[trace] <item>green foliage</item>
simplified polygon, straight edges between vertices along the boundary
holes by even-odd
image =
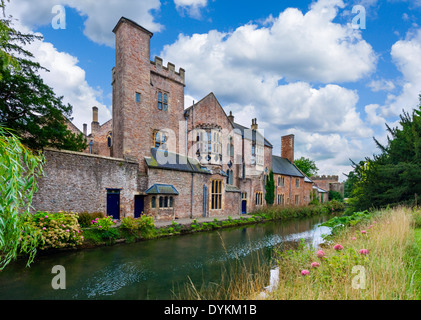
[[[44,83],[38,73],[42,66],[32,60],[34,54],[23,48],[27,45],[43,38],[33,34],[23,34],[11,27],[11,19],[0,19],[0,122],[9,128],[13,129],[20,138],[23,144],[32,149],[41,149],[48,147],[77,151],[82,151],[87,147],[86,140],[81,133],[77,135],[67,129],[67,119],[71,120],[72,106],[62,103],[63,97],[56,97],[52,89]]]
[[[330,190],[329,191],[329,199],[331,200],[335,200],[341,202],[343,202],[344,198],[342,197],[341,193],[336,191]]]
[[[353,163],[352,185],[349,203],[352,211],[359,211],[374,208],[381,208],[392,203],[396,203],[405,202],[414,198],[415,194],[421,194],[421,96],[420,99],[420,106],[410,114],[404,111],[400,118],[400,127],[392,128],[386,126],[389,134],[388,139],[388,144],[384,146],[374,139],[381,153],[358,163]]]
[[[104,217],[104,213],[100,212],[95,212],[91,213],[87,212],[80,212],[82,213],[78,213],[78,221],[81,227],[84,228],[91,227],[92,221],[93,220],[94,220],[97,218],[102,218]]]
[[[317,174],[318,170],[318,169],[314,161],[307,158],[302,157],[294,161],[294,165],[300,169],[306,176],[310,177]]]
[[[154,236],[156,232],[156,229],[152,217],[148,217],[143,215],[139,218],[125,217],[121,220],[120,229],[124,230],[133,236],[138,239],[141,238],[150,238]]]
[[[35,154],[21,143],[18,137],[0,125],[0,271],[12,260],[16,259],[19,253],[29,254],[28,265],[33,261],[38,243],[42,240],[40,232],[32,226],[30,210],[33,196],[37,189],[37,180],[43,173],[44,157],[39,154]]]
[[[91,221],[92,227],[98,230],[103,231],[108,231],[111,227],[115,225],[116,223],[112,218],[111,216],[105,216],[107,217],[99,218],[98,217]]]
[[[265,188],[266,190],[265,196],[266,204],[271,205],[273,205],[275,198],[275,188],[274,175],[272,170],[270,170],[269,176],[268,176]]]
[[[350,226],[353,226],[361,222],[370,220],[372,217],[372,213],[371,213],[367,211],[362,211],[364,212],[355,212],[351,215],[346,215],[339,217],[334,217],[331,219],[323,223],[322,226],[326,226],[331,228],[331,234],[329,237],[336,234],[341,230]]]
[[[61,212],[57,213],[37,212],[32,219],[33,226],[41,232],[42,236],[42,243],[39,248],[43,250],[55,248],[60,248],[75,247],[82,244],[83,238],[80,226],[78,222],[78,215],[73,213],[67,213]]]

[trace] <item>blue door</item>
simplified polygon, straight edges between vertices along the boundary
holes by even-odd
[[[107,216],[112,216],[114,220],[119,220],[120,218],[120,190],[116,189],[108,189],[107,192]]]
[[[247,212],[247,200],[242,200],[242,214],[246,214]]]
[[[134,211],[134,218],[139,218],[144,212],[144,196],[137,195],[135,196]]]

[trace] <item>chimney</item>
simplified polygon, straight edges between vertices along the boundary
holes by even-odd
[[[288,159],[291,163],[294,163],[294,140],[295,136],[292,134],[286,136],[282,136],[281,141],[281,157]]]
[[[257,118],[253,119],[252,118],[252,123],[251,128],[252,130],[256,130],[258,129]]]
[[[232,123],[234,123],[234,116],[232,115],[232,111],[230,111],[230,113],[228,117],[229,121]]]
[[[83,125],[83,134],[86,138],[87,134],[87,125],[85,122]]]
[[[95,105],[92,109],[93,115],[93,119],[91,125],[91,132],[92,134],[99,129],[98,114],[98,109]]]

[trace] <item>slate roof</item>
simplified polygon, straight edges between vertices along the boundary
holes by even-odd
[[[259,131],[254,130],[252,131],[251,129],[241,125],[237,123],[233,123],[234,129],[236,131],[240,131],[241,135],[245,138],[254,141],[256,140],[256,135],[260,135],[260,139],[264,139],[264,145],[269,147],[273,148],[273,146],[267,139],[263,137]],[[249,134],[245,134],[245,130],[247,130],[246,132]]]
[[[165,184],[155,184],[148,189],[147,189],[145,193],[148,194],[153,195],[157,194],[174,195],[178,195],[179,193],[175,188],[173,185]]]
[[[198,161],[188,157],[178,154],[153,148],[151,150],[151,157],[145,157],[146,164],[151,168],[152,168],[181,171],[197,173],[212,174],[207,168],[201,166]]]
[[[227,184],[225,188],[225,191],[228,192],[234,192],[241,193],[241,190],[238,188],[232,185]]]
[[[280,174],[290,176],[300,177],[304,178],[305,177],[298,169],[295,165],[291,163],[288,159],[277,156],[272,156],[272,167],[273,173],[278,174]]]

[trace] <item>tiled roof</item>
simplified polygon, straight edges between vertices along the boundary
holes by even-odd
[[[263,137],[259,131],[253,130],[237,123],[233,123],[235,132],[236,131],[240,131],[241,135],[245,138],[254,141],[256,140],[256,134],[259,135],[259,139],[264,139],[264,145],[272,148],[273,146],[267,139]],[[248,134],[244,135],[245,130],[249,130],[245,132],[251,132]]]
[[[206,168],[201,166],[198,161],[188,157],[178,154],[154,148],[151,148],[151,157],[145,157],[146,164],[151,168],[152,168],[181,171],[210,174],[212,173]]]
[[[277,156],[272,156],[272,167],[273,173],[278,174],[280,174],[290,176],[303,177],[304,179],[304,175],[297,169],[295,165],[291,163],[288,159]]]
[[[241,190],[238,188],[232,185],[227,184],[225,188],[225,191],[228,192],[234,192],[241,193]]]
[[[159,194],[172,195],[176,195],[180,194],[178,192],[173,185],[165,184],[155,184],[149,188],[145,193],[148,194]]]

